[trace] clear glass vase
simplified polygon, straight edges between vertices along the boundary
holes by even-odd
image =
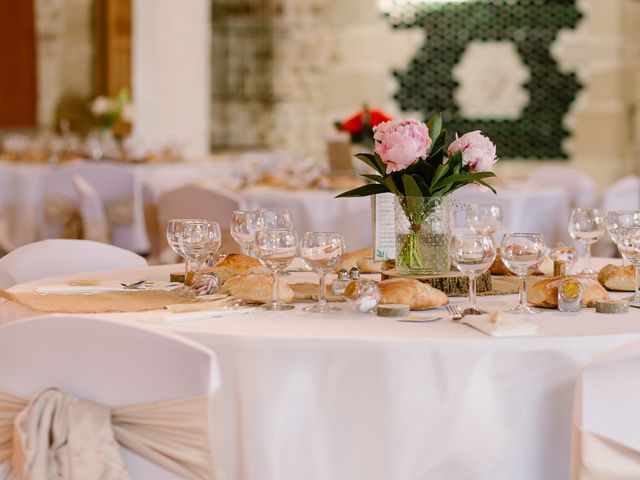
[[[396,268],[400,274],[409,275],[442,274],[449,272],[450,268],[450,246],[451,236],[450,213],[450,204],[448,197],[411,197],[395,196],[395,205],[396,263]]]

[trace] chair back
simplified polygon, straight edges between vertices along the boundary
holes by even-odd
[[[0,389],[30,399],[46,388],[54,387],[77,398],[98,403],[107,407],[145,404],[188,397],[210,395],[218,389],[220,381],[215,355],[209,350],[187,339],[121,323],[88,317],[49,315],[15,322],[0,328],[0,374]],[[175,475],[122,447],[124,462],[133,479],[178,479]],[[209,422],[206,417],[201,422]]]
[[[634,342],[597,357],[583,367],[576,386],[573,422],[572,479],[600,478],[610,480],[620,480],[640,477],[640,387],[637,376],[640,369],[640,342]]]
[[[22,283],[42,278],[94,271],[139,268],[148,266],[144,258],[132,252],[108,244],[86,240],[50,239],[22,246],[11,252],[0,259],[0,274],[11,279],[13,284]]]
[[[602,206],[605,211],[626,210],[640,210],[640,178],[636,176],[630,175],[619,180],[606,190],[603,197]]]
[[[580,171],[569,167],[553,166],[546,166],[538,169],[531,174],[529,178],[530,182],[540,186],[555,187],[562,188],[568,193],[570,201],[571,208],[590,208],[594,207],[597,201],[596,186],[592,178]]]

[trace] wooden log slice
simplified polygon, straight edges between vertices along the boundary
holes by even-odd
[[[382,280],[390,278],[412,278],[428,284],[451,296],[463,296],[468,295],[468,277],[464,274],[458,271],[450,271],[449,273],[441,275],[405,275],[401,274],[395,269],[391,269],[381,272]],[[490,292],[492,288],[491,274],[488,271],[477,277],[476,282],[476,292],[481,293]]]

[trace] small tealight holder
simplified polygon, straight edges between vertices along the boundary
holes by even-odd
[[[344,293],[345,295],[350,301],[353,307],[354,311],[361,313],[370,313],[374,311],[382,299],[382,294],[377,284],[373,281],[365,279],[361,279],[359,280],[350,282]]]
[[[583,288],[581,284],[577,279],[570,278],[561,282],[558,287],[558,310],[564,312],[577,312],[582,308]]]

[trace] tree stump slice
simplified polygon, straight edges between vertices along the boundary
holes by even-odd
[[[465,274],[458,271],[451,271],[447,274],[435,275],[405,275],[401,274],[395,269],[391,269],[381,272],[382,280],[393,278],[412,278],[424,283],[426,283],[450,296],[467,296],[469,291],[468,278]],[[492,283],[491,274],[487,271],[476,278],[476,293],[492,292]]]

